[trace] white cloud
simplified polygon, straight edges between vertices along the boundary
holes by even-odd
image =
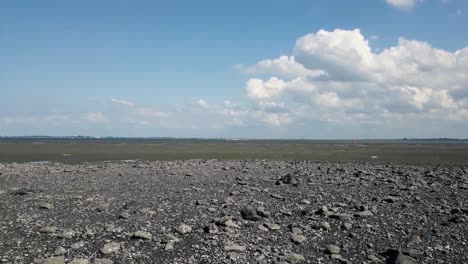
[[[280,58],[263,60],[252,66],[238,65],[238,68],[252,74],[260,73],[264,73],[282,76],[295,78],[304,76],[309,77],[317,77],[326,74],[321,70],[315,70],[307,69],[302,65],[296,62],[293,56],[280,56]]]
[[[112,102],[114,103],[128,106],[133,107],[135,104],[129,101],[128,101],[121,99],[112,98],[111,101]]]
[[[286,64],[285,68],[281,68],[282,72],[303,72],[295,78],[290,80],[273,76],[265,79],[259,78],[250,78],[246,84],[246,94],[258,107],[279,99],[283,101],[282,107],[288,115],[285,120],[291,122],[299,118],[310,118],[339,123],[346,122],[380,123],[397,118],[404,121],[403,113],[426,120],[449,116],[455,121],[466,114],[468,101],[468,47],[454,52],[435,48],[425,42],[400,38],[397,46],[385,49],[377,53],[372,50],[367,39],[362,35],[359,29],[351,30],[337,30],[331,31],[322,30],[304,36],[298,39],[292,56],[283,58],[294,58],[294,64]],[[328,74],[312,78],[307,74],[308,70],[320,70]],[[271,124],[280,124],[285,122],[277,122],[273,116],[269,118]],[[298,113],[286,109],[299,109],[303,109],[300,117]],[[297,71],[297,64],[301,64],[304,70]],[[287,65],[292,68],[287,70]]]
[[[199,99],[197,102],[197,105],[202,108],[206,109],[209,108],[209,104],[204,100],[203,99]]]
[[[413,8],[416,5],[417,1],[418,0],[386,0],[387,3],[392,6],[398,9],[403,10],[409,10]]]
[[[277,97],[281,95],[286,91],[303,92],[310,92],[316,90],[315,86],[311,83],[300,77],[290,81],[286,81],[279,79],[276,77],[272,77],[266,81],[259,79],[253,78],[247,81],[247,97],[258,100],[266,100],[272,98]]]

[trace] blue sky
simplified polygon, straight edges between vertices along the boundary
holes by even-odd
[[[215,137],[280,138],[388,138],[411,137],[468,137],[468,5],[468,1],[456,0],[278,1],[213,1],[57,1],[7,0],[0,2],[0,135],[28,135],[37,134],[60,135]]]

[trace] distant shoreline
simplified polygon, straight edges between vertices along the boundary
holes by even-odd
[[[103,137],[95,136],[53,136],[34,135],[30,136],[0,136],[0,140],[8,139],[12,140],[19,139],[46,140],[180,140],[184,141],[189,140],[206,140],[229,141],[248,141],[252,140],[263,141],[336,141],[340,142],[351,141],[423,141],[436,141],[434,142],[443,141],[468,141],[468,138],[366,138],[332,139],[334,138],[326,139],[279,138],[225,138],[221,137],[217,138],[178,137],[117,137],[107,136]]]

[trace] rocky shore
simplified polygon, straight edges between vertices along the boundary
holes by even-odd
[[[398,263],[468,263],[468,168],[460,167],[404,165],[350,162],[340,163],[305,161],[241,161],[189,160],[185,161],[131,161],[88,163],[73,165],[53,163],[0,164],[0,263],[72,263],[76,264],[147,263]]]

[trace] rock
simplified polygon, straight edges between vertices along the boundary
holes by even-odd
[[[79,259],[75,259],[71,262],[68,264],[89,264],[89,260],[87,259],[81,258],[77,258]]]
[[[278,194],[274,193],[273,192],[270,196],[273,198],[280,200],[284,200],[284,197]]]
[[[373,255],[368,255],[367,258],[369,260],[375,262],[379,261],[379,258],[377,256]]]
[[[328,212],[329,211],[327,207],[328,206],[323,205],[325,206],[323,206],[314,213],[318,214],[322,214],[322,215]]]
[[[348,260],[342,257],[341,255],[337,254],[331,254],[330,258],[334,260],[337,260],[341,263],[347,264],[351,264],[352,263]]]
[[[328,254],[339,254],[340,252],[340,248],[338,246],[334,245],[331,245],[327,246],[325,253],[326,252]]]
[[[353,217],[349,214],[343,213],[341,214],[339,214],[339,219],[342,220],[349,220]]]
[[[50,203],[43,203],[38,207],[41,209],[52,209],[55,207]]]
[[[323,222],[320,224],[320,228],[326,230],[330,230],[331,228],[330,224],[327,222]]]
[[[78,249],[84,246],[86,244],[82,241],[78,241],[80,242],[73,243],[71,246],[72,249]]]
[[[301,244],[306,241],[306,237],[302,235],[298,234],[292,234],[291,237],[292,242],[296,244]]]
[[[277,224],[273,223],[268,223],[270,222],[264,224],[264,226],[265,226],[270,230],[280,230],[281,228],[281,226]]]
[[[243,207],[240,211],[242,218],[246,220],[253,221],[257,221],[261,220],[261,218],[258,214],[256,208],[250,205],[249,206]]]
[[[352,224],[348,222],[346,222],[342,224],[341,227],[342,229],[349,230],[352,228]]]
[[[297,182],[290,173],[284,175],[278,180],[277,185],[278,185],[282,183],[285,184],[297,184]]]
[[[64,230],[61,234],[57,235],[58,237],[63,238],[69,239],[73,238],[76,234],[76,232],[72,230]]]
[[[57,231],[57,227],[53,226],[49,226],[42,228],[38,231],[41,233],[50,233],[48,234],[55,233]]]
[[[114,262],[112,260],[104,258],[95,258],[93,262],[93,264],[114,264]]]
[[[213,223],[209,223],[211,224],[206,225],[203,230],[207,233],[214,234],[218,233],[219,231],[218,227]]]
[[[167,243],[171,243],[180,242],[180,239],[179,239],[172,234],[166,234],[164,240],[163,238],[163,242]]]
[[[364,218],[368,217],[373,216],[373,213],[371,211],[367,210],[359,212],[358,212],[354,214],[354,216],[360,218]]]
[[[44,260],[44,264],[65,264],[65,257],[63,256],[59,256],[57,257],[53,257],[47,258]]]
[[[166,244],[164,249],[167,251],[170,251],[174,249],[174,242],[170,241],[172,242],[170,242]]]
[[[386,257],[386,264],[417,264],[417,260],[413,258],[401,251],[396,249],[387,249],[386,251],[381,254]]]
[[[131,216],[129,212],[130,211],[125,210],[121,212],[118,218],[123,219],[127,219]]]
[[[223,224],[224,226],[234,228],[240,228],[238,227],[240,226],[235,223],[230,219],[226,220]]]
[[[388,196],[383,199],[382,200],[388,203],[394,203],[400,200],[402,198],[395,196]]]
[[[289,263],[294,264],[298,263],[302,263],[306,261],[305,257],[302,255],[294,253],[290,253],[285,256],[285,260]]]
[[[67,251],[65,248],[64,248],[60,246],[56,248],[54,252],[54,255],[63,255],[68,252]]]
[[[257,209],[256,207],[258,215],[264,218],[269,218],[271,215],[268,211],[264,210],[266,209],[262,207],[258,207]]]
[[[102,253],[105,255],[113,253],[120,251],[121,246],[120,243],[106,243],[101,250],[101,254]]]
[[[246,247],[241,245],[235,244],[231,245],[228,245],[224,247],[224,250],[228,252],[242,252],[246,250]]]
[[[152,234],[148,232],[142,231],[137,231],[133,233],[132,238],[138,239],[151,240],[152,238]]]
[[[191,232],[192,232],[192,227],[186,224],[182,223],[179,227],[177,227],[175,231],[180,234],[183,235],[187,234]]]
[[[51,257],[47,258],[44,260],[44,264],[63,264],[65,263],[65,259],[64,256],[57,256],[55,257]]]

